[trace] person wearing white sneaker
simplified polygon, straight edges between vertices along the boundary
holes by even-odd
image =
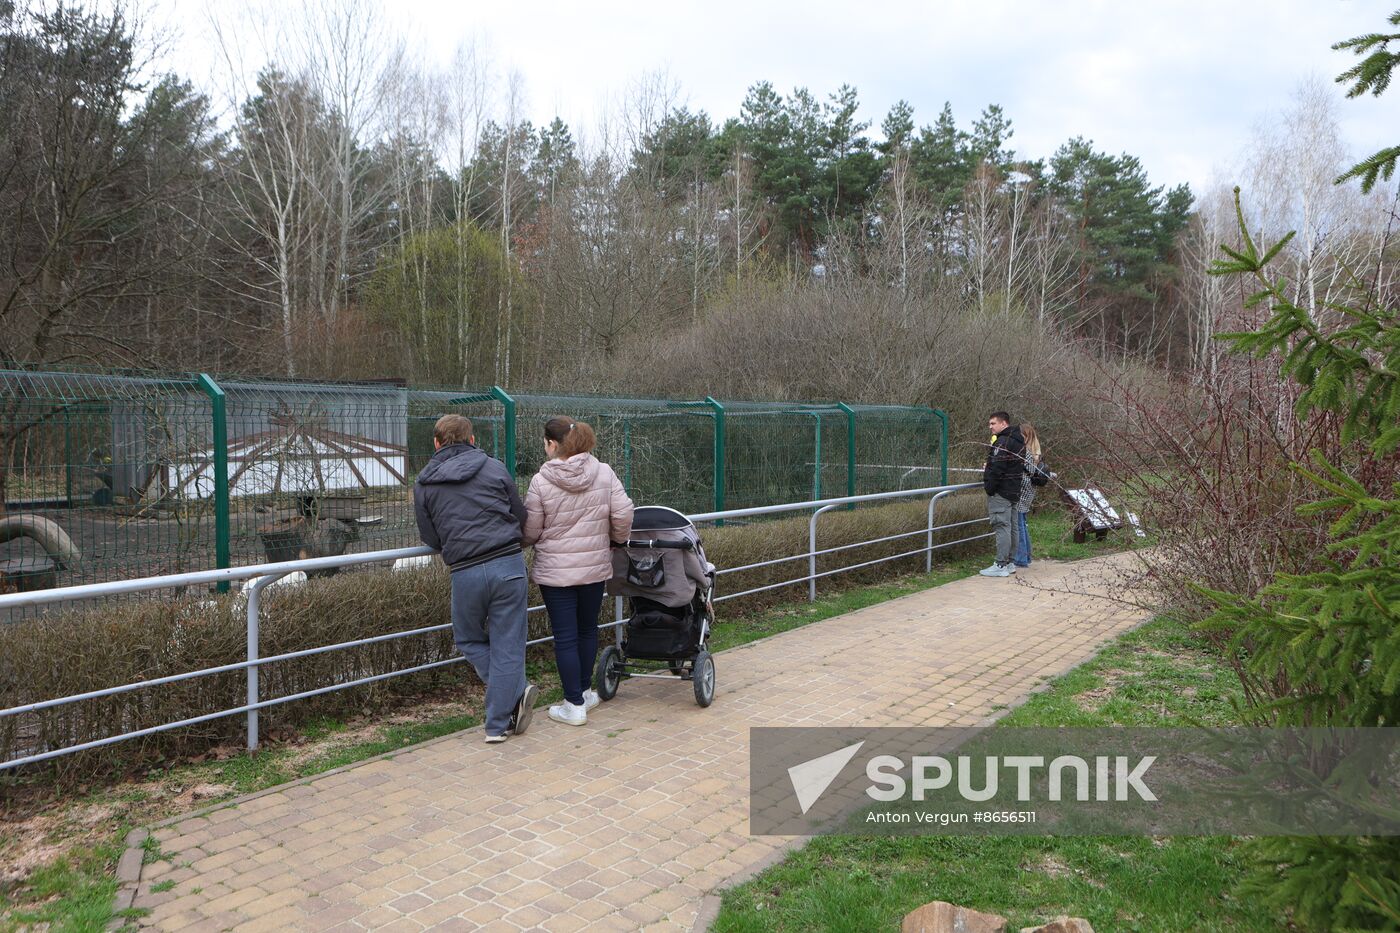
[[[995,533],[996,545],[996,559],[993,565],[981,571],[981,575],[991,577],[1010,577],[1015,571],[1013,556],[1016,535],[1015,526],[1015,509],[1021,495],[1021,478],[1024,472],[1024,442],[1019,426],[1011,426],[1009,413],[998,410],[989,416],[988,427],[993,432],[983,476],[984,490],[987,495],[989,521]]]
[[[598,623],[606,582],[612,575],[611,541],[625,541],[631,530],[633,504],[613,470],[590,453],[597,440],[586,423],[558,416],[545,423],[544,448],[549,458],[532,479],[525,500],[526,519],[522,541],[535,549],[531,577],[539,586],[553,630],[555,655],[565,702],[550,707],[549,718],[570,725],[585,725],[588,711],[599,703],[597,694],[591,689],[599,637]]]
[[[567,701],[551,706],[548,713],[550,719],[570,726],[581,726],[587,723],[587,711],[585,705],[577,705]]]

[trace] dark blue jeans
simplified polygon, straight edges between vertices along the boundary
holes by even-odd
[[[561,684],[567,701],[577,705],[583,705],[583,690],[591,688],[598,645],[598,622],[605,589],[604,581],[585,585],[561,587],[543,585],[539,587],[548,613],[554,638],[553,643]]]
[[[1018,567],[1028,567],[1031,562],[1031,546],[1028,528],[1028,513],[1017,511],[1017,530],[1016,545],[1014,550],[1013,561]]]

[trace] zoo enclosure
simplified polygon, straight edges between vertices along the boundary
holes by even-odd
[[[599,458],[611,464],[636,502],[668,505],[685,512],[714,511],[929,486],[947,482],[947,418],[932,408],[851,404],[648,399],[573,395],[512,394],[501,388],[445,389],[389,382],[353,384],[261,381],[194,374],[151,376],[0,370],[0,487],[7,507],[0,517],[0,590],[28,590],[408,546],[419,542],[410,504],[413,479],[433,453],[432,427],[439,415],[455,411],[473,419],[479,446],[505,462],[523,490],[542,458],[542,421],[557,413],[583,419],[595,426]]]

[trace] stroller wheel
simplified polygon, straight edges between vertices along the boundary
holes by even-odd
[[[702,649],[695,658],[692,677],[695,699],[698,705],[703,708],[710,706],[714,699],[716,677],[714,661],[709,652]]]
[[[671,660],[667,662],[668,668],[673,675],[681,676],[684,671],[684,662],[682,661]]]
[[[595,680],[599,698],[606,701],[612,699],[616,694],[621,677],[622,661],[621,654],[616,646],[611,645],[603,649],[597,664]]]

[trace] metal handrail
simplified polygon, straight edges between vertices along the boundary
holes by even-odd
[[[439,552],[425,545],[345,555],[260,564],[0,595],[0,611],[165,589],[255,581],[246,589],[247,655],[244,661],[1,709],[1,718],[235,670],[246,670],[247,702],[237,707],[1,762],[2,770],[228,716],[246,714],[247,748],[254,751],[259,745],[259,711],[267,707],[461,662],[457,657],[378,674],[273,699],[260,698],[259,668],[284,660],[450,629],[448,622],[266,657],[259,657],[262,590],[289,574],[435,555]],[[989,536],[985,534],[934,545],[934,532],[976,523],[983,519],[935,526],[938,501],[956,493],[981,488],[979,483],[958,484],[696,514],[687,517],[695,524],[810,510],[809,547],[805,553],[725,569],[720,573],[734,573],[805,558],[809,560],[808,575],[717,597],[715,603],[807,582],[810,600],[815,600],[817,579],[923,553],[928,571],[932,566],[932,551]],[[818,517],[835,508],[896,499],[917,498],[930,495],[927,528],[819,550],[816,537]],[[926,534],[925,547],[817,573],[816,557],[917,535]],[[616,599],[615,620],[599,628],[617,627],[623,623],[620,598]],[[548,636],[528,641],[531,646],[553,640]],[[532,606],[527,611],[540,612],[544,606]]]

